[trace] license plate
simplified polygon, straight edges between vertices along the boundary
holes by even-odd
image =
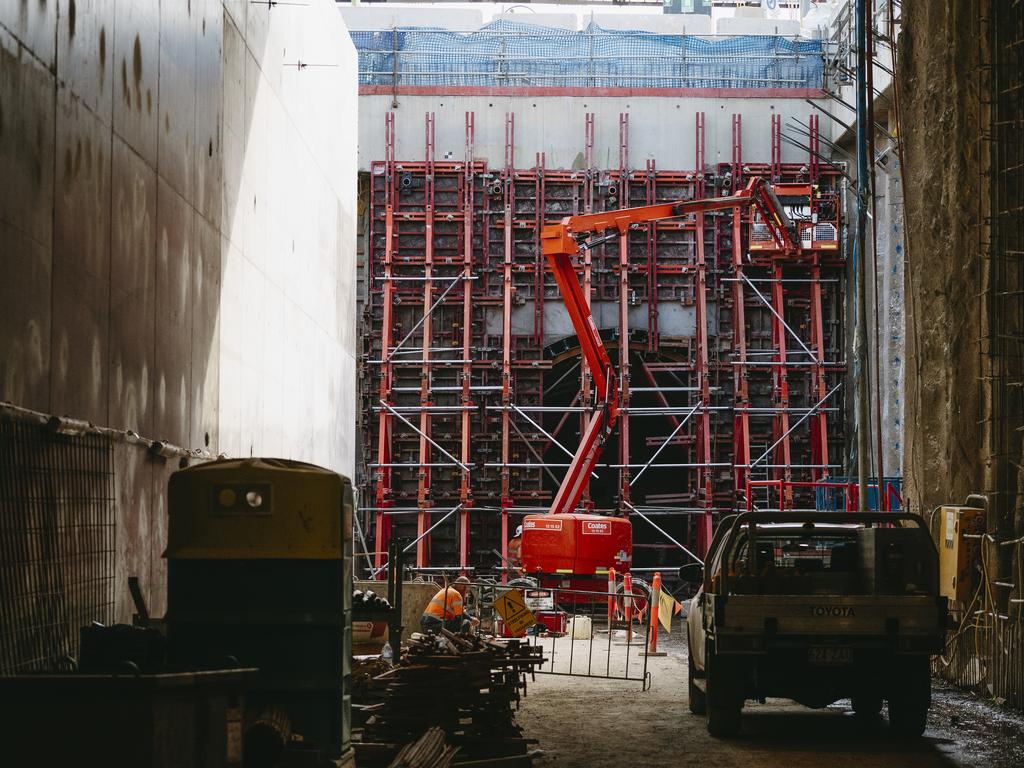
[[[836,665],[849,664],[853,662],[853,654],[851,648],[844,647],[822,646],[813,646],[808,649],[808,660],[810,664],[827,665]]]

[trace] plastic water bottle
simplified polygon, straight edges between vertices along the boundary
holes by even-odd
[[[388,641],[384,643],[381,654],[381,658],[389,663],[392,663],[394,655],[393,650]]]

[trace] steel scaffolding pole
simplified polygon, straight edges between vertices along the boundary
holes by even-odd
[[[505,140],[504,167],[502,171],[502,184],[504,200],[504,250],[502,268],[502,404],[505,408],[501,414],[501,450],[502,464],[507,465],[510,460],[510,413],[507,407],[512,404],[511,359],[512,266],[512,248],[513,226],[512,215],[515,196],[514,173],[514,113],[507,113],[505,121]],[[501,467],[501,557],[505,560],[508,556],[509,528],[509,509],[514,503],[511,494],[509,469],[506,465]],[[502,573],[502,582],[507,582],[507,572]]]
[[[417,533],[416,566],[421,567],[428,565],[430,555],[430,540],[427,532],[431,529],[429,508],[433,506],[431,498],[431,446],[437,444],[430,438],[431,428],[431,414],[427,407],[431,405],[431,386],[433,371],[429,365],[433,331],[432,299],[433,295],[434,201],[434,152],[435,120],[434,113],[430,112],[425,115],[425,153],[427,173],[424,178],[425,186],[424,243],[424,275],[422,329],[422,367],[420,377],[421,386],[420,397],[419,453],[418,487],[417,494],[418,504],[424,510],[417,518]]]
[[[630,472],[628,467],[630,450],[630,421],[628,411],[630,398],[629,311],[630,288],[629,283],[630,259],[629,236],[618,237],[618,337],[619,359],[618,363],[619,383],[619,405],[625,412],[619,423],[619,454],[623,466],[619,473],[618,492],[621,502],[626,503],[630,500]],[[624,114],[625,122],[620,124],[619,208],[628,207],[630,203],[630,173],[628,163],[628,114]],[[647,254],[648,263],[651,257]]]
[[[869,118],[867,100],[867,37],[866,24],[870,22],[869,13],[872,5],[863,0],[855,0],[856,24],[856,146],[857,150],[856,231],[854,248],[857,316],[855,339],[856,376],[857,386],[857,448],[858,512],[867,511],[868,493],[868,480],[870,473],[869,381],[867,305],[866,289],[867,241],[867,212],[870,200],[868,145]]]
[[[695,242],[696,282],[695,286],[697,383],[700,394],[699,405],[704,406],[699,418],[697,432],[697,463],[704,464],[711,461],[710,395],[707,300],[707,282],[704,229],[705,217],[703,212],[697,212],[696,217]],[[698,492],[707,511],[699,523],[696,547],[704,553],[711,542],[713,497],[710,472],[703,468],[698,471]]]
[[[472,296],[474,260],[473,247],[474,175],[473,171],[475,131],[475,116],[473,112],[465,112],[465,168],[462,180],[462,198],[463,220],[461,249],[463,254],[462,348],[463,360],[470,360],[472,340]],[[472,382],[472,363],[465,362],[461,372],[461,403],[464,409],[460,421],[460,458],[464,465],[469,465],[472,441],[471,430]],[[463,473],[460,482],[460,498],[461,506],[458,523],[459,537],[459,564],[464,570],[469,567],[470,543],[470,508],[473,502],[469,473]]]
[[[394,186],[395,170],[394,149],[395,141],[394,112],[388,112],[385,116],[385,145],[386,149],[385,172],[385,220],[382,301],[383,305],[383,321],[381,330],[382,362],[391,344],[393,327],[392,313],[394,298],[394,287],[392,281],[394,236]],[[382,467],[376,475],[376,488],[375,501],[378,509],[385,509],[392,503],[391,488],[392,474],[389,466],[391,459],[391,416],[385,409],[379,413],[377,460]],[[375,522],[375,564],[379,568],[390,543],[391,523],[382,513],[378,513]],[[385,360],[380,366],[378,397],[382,403],[391,399],[392,368]]]

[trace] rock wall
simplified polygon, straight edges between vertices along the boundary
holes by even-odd
[[[906,269],[906,345],[907,349],[904,434],[906,495],[913,509],[926,513],[941,502],[961,502],[966,494],[984,489],[985,459],[982,431],[982,384],[980,374],[981,300],[983,273],[979,245],[979,207],[982,195],[979,159],[979,96],[976,77],[979,51],[977,1],[949,3],[909,3],[904,6],[899,80],[904,148],[907,250]]]

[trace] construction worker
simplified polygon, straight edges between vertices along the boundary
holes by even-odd
[[[478,621],[466,615],[464,608],[464,600],[470,583],[468,578],[460,575],[450,586],[443,588],[435,594],[428,604],[421,618],[421,629],[427,633],[437,634],[442,627],[453,632],[464,633]]]

